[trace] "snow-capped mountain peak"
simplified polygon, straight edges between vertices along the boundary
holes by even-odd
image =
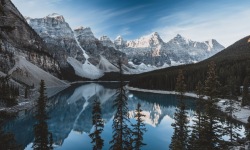
[[[100,41],[111,41],[109,37],[105,35],[100,37]]]
[[[124,45],[125,43],[125,42],[122,37],[122,36],[119,35],[119,37],[118,35],[114,41],[114,44],[119,47],[120,46]]]
[[[65,20],[63,16],[64,15],[61,15],[57,13],[51,13],[53,14],[49,14],[49,15],[45,17],[48,18],[53,18],[57,20],[59,20],[63,22],[65,22]]]
[[[178,34],[172,39],[175,43],[180,44],[189,44],[193,41],[189,39],[182,36],[183,35]]]
[[[133,48],[142,48],[154,46],[160,45],[164,42],[163,41],[157,32],[154,32],[148,35],[144,36],[141,37],[141,38],[134,40],[129,41],[127,42],[127,46]]]
[[[122,36],[120,35],[118,35],[115,40],[123,40]]]

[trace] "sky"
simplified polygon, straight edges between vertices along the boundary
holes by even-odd
[[[167,42],[178,34],[195,41],[203,41],[211,39],[215,39],[220,43],[226,47],[232,44],[238,40],[250,34],[250,0],[11,0],[24,16],[28,16],[34,18],[41,18],[53,13],[58,13],[64,16],[65,19],[73,29],[81,26],[86,27],[90,27],[97,38],[103,35],[108,35],[113,41],[119,34],[126,40],[131,40],[136,39],[142,36],[147,35],[153,32],[158,32],[162,39]]]

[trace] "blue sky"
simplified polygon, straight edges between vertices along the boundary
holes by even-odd
[[[91,28],[97,38],[103,35],[109,36],[112,40],[116,38],[116,36],[121,35],[127,40],[135,39],[141,36],[149,34],[153,32],[158,32],[162,38],[166,42],[172,38],[177,34],[181,34],[185,37],[198,41],[202,41],[210,39],[215,39],[225,46],[228,46],[241,38],[250,34],[250,0],[166,0],[12,0],[12,1],[24,16],[29,16],[33,18],[45,17],[47,15],[55,12],[63,15],[72,28],[76,28],[80,26]]]

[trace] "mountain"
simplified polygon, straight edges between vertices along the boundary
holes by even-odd
[[[208,58],[224,49],[225,47],[220,44],[214,39],[208,40],[209,41],[199,42],[193,41],[189,39],[183,37],[179,34],[177,34],[176,37],[175,37],[168,42],[166,44],[168,49],[172,49],[177,55],[181,55],[178,53],[188,53],[188,55],[192,57],[190,58],[194,61],[200,61],[205,59]]]
[[[90,27],[80,27],[72,30],[61,14],[54,13],[42,18],[34,18],[26,17],[27,21],[32,28],[42,37],[50,50],[50,54],[54,56],[59,63],[63,73],[69,74],[73,72],[78,76],[90,79],[97,79],[110,72],[117,72],[117,63],[118,59],[122,59],[124,65],[123,67],[125,74],[136,74],[176,65],[194,63],[209,57],[223,49],[224,47],[215,40],[211,40],[203,42],[197,42],[186,39],[180,35],[178,35],[170,41],[166,43],[161,39],[160,35],[156,32],[138,39],[129,41],[124,40],[120,35],[112,42],[108,36],[103,36],[97,39],[93,33]],[[67,75],[69,78],[74,75]]]
[[[115,48],[115,44],[112,42],[108,36],[104,36],[100,37],[100,40],[99,40],[102,44],[102,45],[107,47],[111,47]]]
[[[67,67],[68,63],[64,60],[69,56],[74,57],[82,63],[85,59],[83,55],[83,52],[78,45],[75,39],[74,33],[67,22],[65,22],[64,16],[54,13],[42,18],[34,18],[26,17],[26,19],[29,24],[40,36],[46,43],[46,44],[50,50],[50,52],[57,60],[62,68]]]
[[[129,61],[136,65],[144,64],[147,65],[151,65],[159,67],[165,65],[172,66],[180,64],[185,64],[197,62],[205,59],[221,51],[224,47],[215,40],[213,39],[208,41],[200,42],[193,41],[185,38],[178,34],[178,35],[166,43],[162,40],[160,36],[157,32],[153,32],[152,34],[145,36],[139,38],[139,39],[128,41],[123,40],[122,36],[118,36],[115,40],[114,43],[117,49],[127,54]]]
[[[243,83],[244,79],[250,75],[250,36],[248,36],[236,42],[230,46],[218,53],[213,56],[198,63],[194,64],[183,65],[171,67],[150,72],[139,75],[134,80],[130,82],[130,86],[142,88],[146,89],[169,90],[175,90],[175,84],[179,69],[183,69],[186,80],[187,88],[188,91],[195,91],[196,84],[200,81],[203,82],[206,78],[209,63],[213,61],[216,65],[216,71],[218,75],[218,79],[221,84],[220,89],[225,91],[224,87],[227,83],[229,81],[233,78],[235,81],[235,86],[240,87]],[[212,40],[210,44],[212,43],[214,48],[217,43]],[[240,94],[239,88],[237,88],[237,94]]]
[[[43,40],[29,25],[21,14],[13,4],[10,0],[1,0],[0,3],[0,49],[0,71],[6,74],[10,75],[18,82],[23,83],[30,86],[34,82],[38,82],[32,79],[34,78],[29,78],[31,74],[38,70],[41,72],[46,73],[45,79],[45,83],[47,84],[52,81],[59,83],[55,85],[66,85],[65,83],[61,82],[57,77],[60,77],[61,71],[58,63],[55,58],[51,55],[49,50],[47,46]],[[25,76],[28,80],[23,81],[19,80],[20,75]],[[18,58],[23,58],[20,62]],[[48,78],[53,80],[46,80]],[[52,74],[56,77],[54,77],[50,74]]]
[[[122,57],[124,61],[122,62],[126,63],[126,55],[112,47],[106,46],[104,42],[99,41],[94,35],[90,27],[79,27],[73,31],[62,15],[54,13],[42,18],[35,18],[25,17],[30,26],[42,37],[50,51],[50,52],[56,59],[59,63],[61,68],[65,73],[68,79],[72,78],[72,71],[76,75],[84,78],[91,79],[97,79],[104,75],[107,72],[111,72],[119,70],[115,65],[120,57]],[[109,38],[104,36],[101,40],[107,42]]]
[[[101,40],[99,40],[95,37],[91,29],[92,28],[86,27],[87,28],[81,27],[78,28],[74,30],[76,37],[79,42],[80,46],[89,54],[94,57],[89,61],[95,65],[97,65],[100,59],[100,55],[104,57],[113,64],[117,64],[118,59],[121,58],[122,58],[124,64],[127,64],[126,55],[122,52],[119,51],[114,48],[114,46],[110,45],[110,41],[108,42],[109,44],[106,44],[109,39],[107,36],[103,38],[102,36]],[[104,41],[105,39],[105,43]]]

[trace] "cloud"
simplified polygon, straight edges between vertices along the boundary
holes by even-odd
[[[224,46],[228,46],[232,44],[238,40],[250,34],[250,10],[245,8],[240,7],[234,8],[225,8],[225,10],[219,13],[218,12],[214,13],[212,12],[204,14],[198,14],[194,15],[183,12],[171,15],[165,16],[161,18],[157,21],[158,26],[152,30],[157,31],[162,35],[163,40],[167,41],[174,37],[176,34],[180,34],[190,39],[198,41],[202,41],[214,38]]]
[[[122,36],[128,35],[132,34],[132,32],[129,27],[125,27],[123,28],[118,32],[121,33]]]
[[[66,18],[66,22],[67,20],[73,28],[75,28],[79,26],[91,27],[93,32],[97,37],[103,35],[108,34],[107,31],[111,32],[115,27],[120,26],[126,26],[131,23],[136,22],[145,18],[145,16],[141,15],[139,16],[127,17],[127,14],[132,13],[137,10],[145,7],[148,5],[140,5],[142,6],[131,7],[133,8],[119,9],[100,9],[94,8],[87,10],[85,10],[85,12],[78,16],[72,15],[70,15],[74,17],[70,17]],[[122,27],[122,34],[127,35],[131,34],[128,28],[126,27]]]

